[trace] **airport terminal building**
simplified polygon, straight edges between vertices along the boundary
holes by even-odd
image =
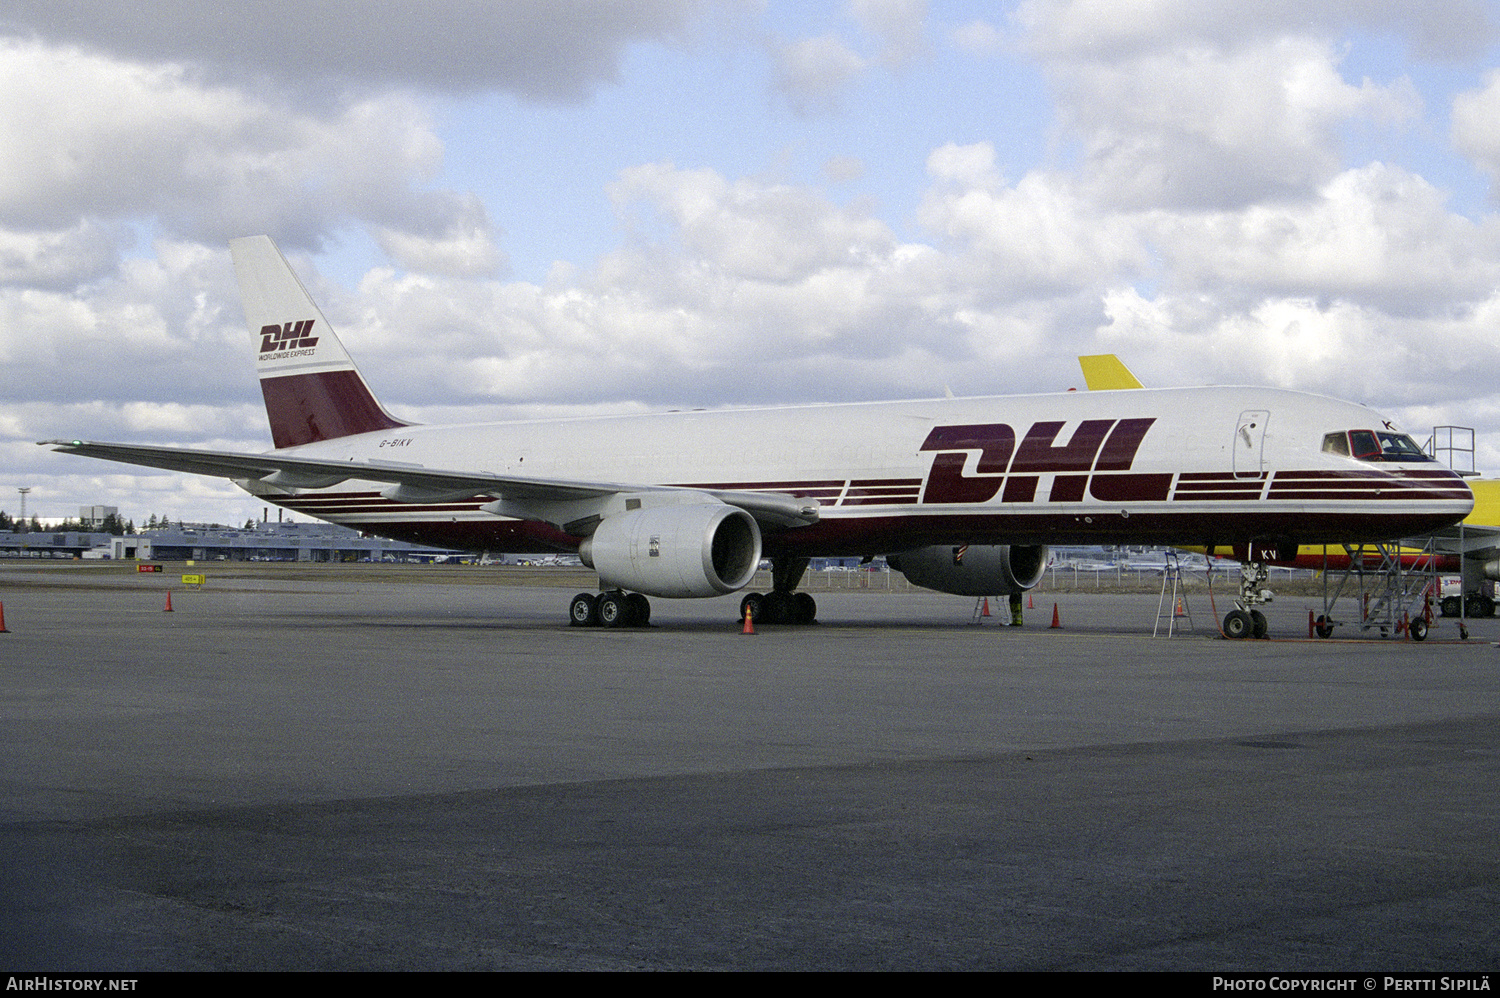
[[[41,558],[185,561],[408,562],[443,560],[460,552],[364,535],[355,530],[323,522],[262,522],[246,528],[199,524],[184,524],[123,535],[84,531],[0,531],[0,558]]]

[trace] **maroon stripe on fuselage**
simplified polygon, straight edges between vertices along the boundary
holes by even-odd
[[[357,372],[352,369],[262,378],[260,382],[272,433],[274,446],[278,449],[368,432],[399,428],[409,425],[394,419],[381,408]]]
[[[1095,499],[1107,502],[1136,502],[1165,501],[1168,497],[1173,477],[1172,473],[1137,473],[1133,474],[1093,475],[1090,485],[1090,492]]]
[[[1278,472],[1273,479],[1269,493],[1270,499],[1379,499],[1383,500],[1438,499],[1464,499],[1472,496],[1468,488],[1453,472],[1396,469],[1392,471],[1325,471],[1319,470]]]

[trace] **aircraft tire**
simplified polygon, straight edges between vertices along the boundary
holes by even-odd
[[[631,593],[626,595],[626,600],[631,613],[630,626],[645,627],[649,625],[651,610],[650,602],[647,597],[639,593]]]
[[[764,602],[764,612],[766,623],[780,625],[794,622],[794,609],[792,593],[774,591],[765,595]]]
[[[1253,631],[1254,625],[1250,614],[1242,610],[1234,610],[1227,614],[1223,623],[1223,631],[1226,638],[1238,640],[1248,637]]]
[[[603,594],[598,599],[598,620],[600,625],[609,628],[627,627],[631,622],[630,606],[625,594],[612,592]]]
[[[1252,623],[1252,636],[1256,639],[1265,639],[1268,635],[1268,622],[1264,614],[1256,609],[1249,612]]]
[[[765,596],[757,593],[749,593],[742,598],[739,609],[739,620],[743,621],[748,610],[752,624],[759,624],[766,623],[765,602]]]
[[[803,592],[793,594],[793,619],[796,624],[803,625],[810,625],[816,621],[817,608],[815,599],[810,594]]]
[[[590,593],[583,592],[574,596],[569,605],[569,620],[570,626],[595,626],[599,623],[598,606],[598,597]]]

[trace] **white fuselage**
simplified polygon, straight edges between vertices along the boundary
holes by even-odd
[[[1201,388],[1099,392],[689,412],[448,426],[413,426],[363,433],[289,449],[284,453],[327,460],[380,462],[517,477],[790,494],[819,502],[818,523],[766,534],[766,551],[771,555],[876,554],[939,543],[1328,543],[1401,537],[1461,519],[1473,499],[1459,478],[1435,462],[1363,461],[1322,450],[1325,434],[1389,425],[1364,406],[1280,389]],[[567,549],[578,541],[554,528],[487,513],[485,495],[453,502],[402,503],[383,498],[377,484],[348,482],[330,489],[276,490],[251,482],[245,487],[291,509],[386,536],[493,552]]]

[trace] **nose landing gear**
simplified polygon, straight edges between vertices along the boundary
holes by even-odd
[[[1240,591],[1234,609],[1225,616],[1222,629],[1225,638],[1238,639],[1253,637],[1258,639],[1268,637],[1268,623],[1264,614],[1254,606],[1273,601],[1273,593],[1262,585],[1268,581],[1269,573],[1265,563],[1258,561],[1241,563]]]

